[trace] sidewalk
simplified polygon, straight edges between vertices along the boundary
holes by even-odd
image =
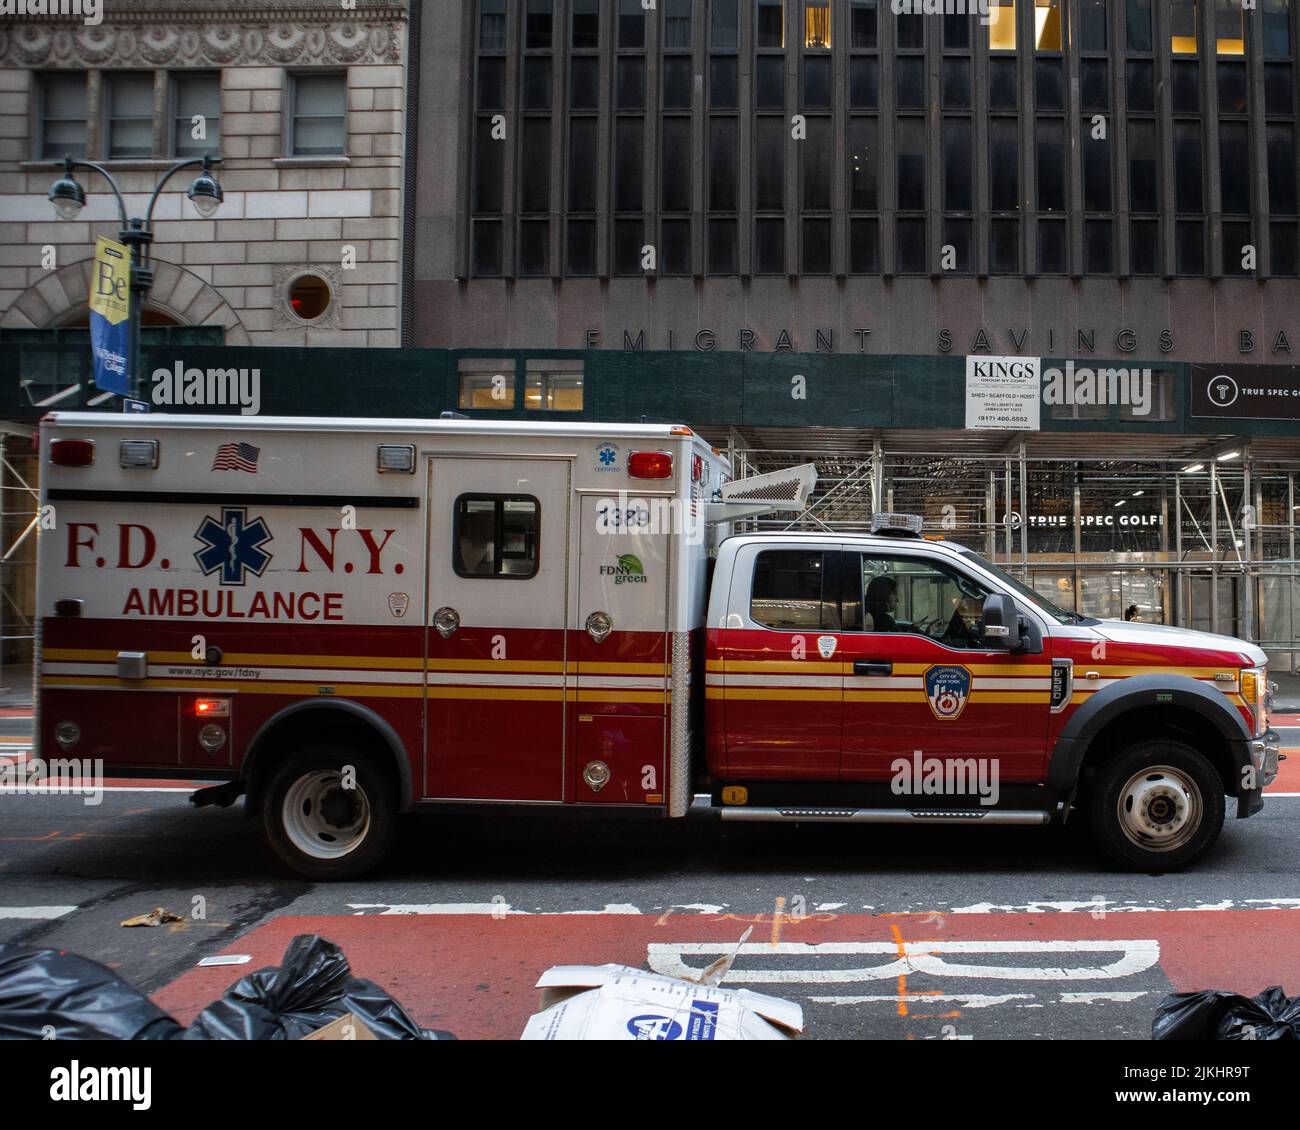
[[[33,704],[32,683],[33,673],[31,665],[25,664],[4,665],[3,674],[0,678],[0,709],[20,707],[31,708]]]
[[[1300,713],[1300,674],[1292,673],[1269,673],[1269,681],[1276,683],[1278,688],[1274,696],[1273,713],[1284,714]]]

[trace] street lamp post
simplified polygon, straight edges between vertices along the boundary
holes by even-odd
[[[150,249],[153,241],[152,222],[154,208],[165,185],[177,171],[202,164],[203,170],[187,190],[187,196],[204,219],[214,216],[223,199],[223,191],[211,170],[212,156],[178,161],[166,171],[156,186],[143,219],[129,218],[124,196],[110,172],[98,163],[65,157],[63,176],[51,187],[48,197],[60,219],[71,221],[79,214],[86,201],[85,190],[72,174],[75,168],[91,169],[103,176],[117,199],[121,223],[119,241],[130,249],[131,258],[127,353],[129,359],[128,394],[131,399],[140,399],[140,329],[142,309],[153,282]]]

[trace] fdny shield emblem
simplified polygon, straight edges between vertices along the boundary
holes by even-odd
[[[828,660],[832,658],[836,650],[838,639],[834,636],[819,636],[817,640],[817,644],[819,652],[822,658]]]
[[[934,716],[941,720],[950,720],[959,717],[968,701],[972,679],[970,671],[963,666],[949,665],[936,665],[928,668],[924,676],[924,684],[927,700]]]
[[[400,618],[404,616],[409,606],[409,595],[405,593],[391,593],[388,597],[388,605],[392,616],[396,618]]]

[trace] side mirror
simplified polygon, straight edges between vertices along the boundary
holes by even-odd
[[[984,639],[986,646],[1015,652],[1021,645],[1021,619],[1014,601],[1009,595],[994,593],[986,597],[983,606]]]

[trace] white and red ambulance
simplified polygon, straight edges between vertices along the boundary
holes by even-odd
[[[1081,810],[1114,860],[1142,870],[1177,868],[1199,857],[1218,836],[1230,795],[1241,817],[1257,811],[1278,763],[1277,736],[1268,728],[1265,654],[1231,637],[1087,618],[1059,608],[974,552],[920,535],[919,521],[885,515],[877,535],[817,533],[725,535],[730,520],[773,510],[802,511],[815,484],[811,467],[731,482],[727,462],[686,426],[53,413],[41,423],[43,524],[38,567],[38,751],[48,757],[102,759],[112,773],[214,779],[195,804],[246,802],[283,858],[310,877],[351,877],[373,866],[391,845],[399,812],[560,808],[681,817],[693,808],[740,820],[1046,824]]]

